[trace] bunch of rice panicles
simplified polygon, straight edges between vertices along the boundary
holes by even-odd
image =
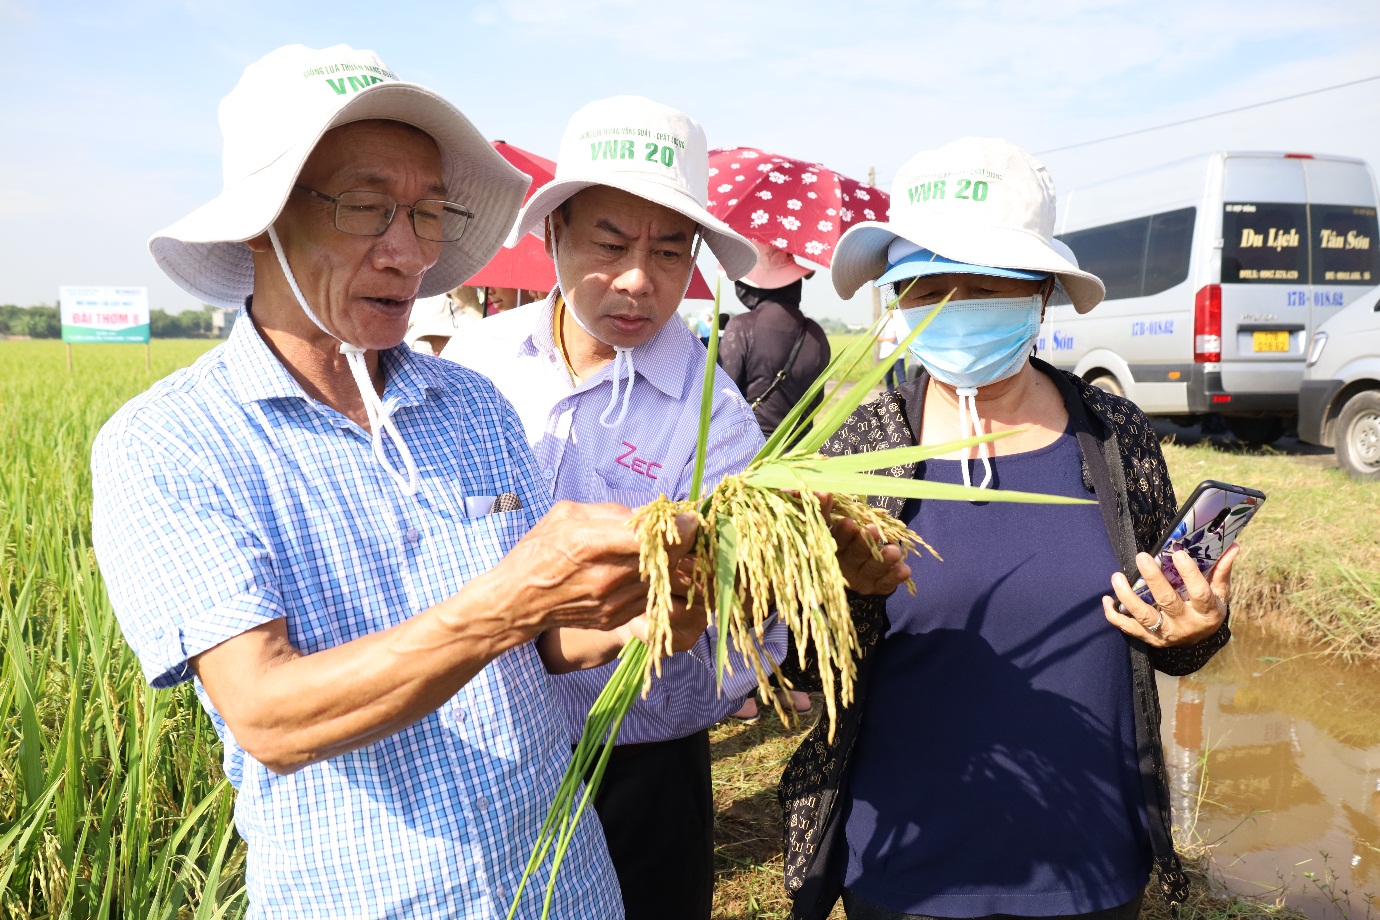
[[[790,492],[750,485],[751,469],[741,475],[725,477],[702,502],[673,501],[663,497],[641,508],[631,521],[641,540],[641,573],[650,585],[647,613],[650,651],[644,681],[644,690],[672,650],[670,623],[672,588],[667,545],[678,541],[677,514],[693,514],[699,525],[690,563],[691,599],[702,598],[710,623],[731,639],[750,664],[763,687],[772,673],[783,687],[790,687],[777,665],[760,654],[768,617],[774,612],[790,630],[802,665],[811,642],[815,646],[832,736],[839,706],[851,704],[858,642],[846,595],[846,584],[837,559],[831,525],[841,519],[852,520],[864,535],[875,559],[881,559],[881,544],[897,543],[904,553],[929,546],[894,516],[849,495],[834,495],[828,515],[816,494],[810,491]],[[773,694],[773,702],[784,721],[790,719]],[[724,668],[732,669],[723,655]]]

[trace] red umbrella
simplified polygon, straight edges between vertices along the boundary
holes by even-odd
[[[475,275],[464,283],[468,286],[482,286],[544,291],[549,293],[557,284],[554,264],[546,254],[543,241],[529,232],[511,249],[503,248]],[[492,146],[511,164],[533,178],[524,199],[524,204],[540,187],[553,180],[556,164],[552,161],[501,140],[492,142]],[[686,296],[691,299],[712,299],[713,295],[697,267]]]
[[[754,148],[738,147],[711,151],[709,155],[709,212],[740,233],[827,268],[840,235],[856,222],[888,219],[889,195],[814,163],[784,157]]]
[[[550,291],[557,285],[553,262],[546,256],[542,241],[529,234],[523,237],[514,249],[503,248],[475,275],[465,283],[469,286],[478,286]],[[553,180],[556,164],[545,158],[502,141],[492,141],[492,146],[510,163],[531,177],[532,182],[524,198],[524,204],[539,187]]]

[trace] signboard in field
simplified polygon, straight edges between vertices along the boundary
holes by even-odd
[[[61,286],[60,291],[60,311],[62,340],[67,343],[150,343],[150,314],[147,287],[133,287]]]

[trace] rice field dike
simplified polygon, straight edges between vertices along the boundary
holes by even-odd
[[[91,550],[89,449],[99,426],[124,402],[215,344],[205,340],[155,340],[149,373],[141,345],[73,345],[73,371],[68,373],[64,346],[58,341],[0,341],[0,918],[219,918],[243,915],[244,848],[233,830],[233,791],[222,776],[219,743],[189,684],[172,691],[151,691],[119,631]],[[1380,492],[1337,471],[1273,452],[1166,443],[1165,451],[1178,492],[1185,496],[1200,479],[1211,478],[1262,488],[1270,499],[1250,527],[1234,580],[1233,618],[1249,620],[1322,653],[1365,660],[1380,656]],[[776,787],[782,767],[811,720],[789,729],[769,712],[753,727],[727,722],[712,733],[719,877],[714,916],[722,918],[785,918]],[[1183,918],[1298,917],[1275,899],[1226,898],[1205,883],[1178,915]],[[1203,878],[1215,877],[1209,853],[1187,833],[1182,843]],[[1152,897],[1144,916],[1168,916]]]

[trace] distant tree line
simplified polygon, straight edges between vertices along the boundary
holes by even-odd
[[[27,336],[33,338],[61,338],[60,314],[57,307],[44,305],[21,307],[13,305],[0,305],[0,336]],[[187,310],[172,314],[160,309],[150,310],[150,336],[158,338],[209,338],[213,336],[212,317],[214,308],[204,304],[200,310]]]
[[[41,338],[59,338],[61,334],[59,312],[57,307],[48,306],[20,307],[13,305],[0,305],[0,334]]]

